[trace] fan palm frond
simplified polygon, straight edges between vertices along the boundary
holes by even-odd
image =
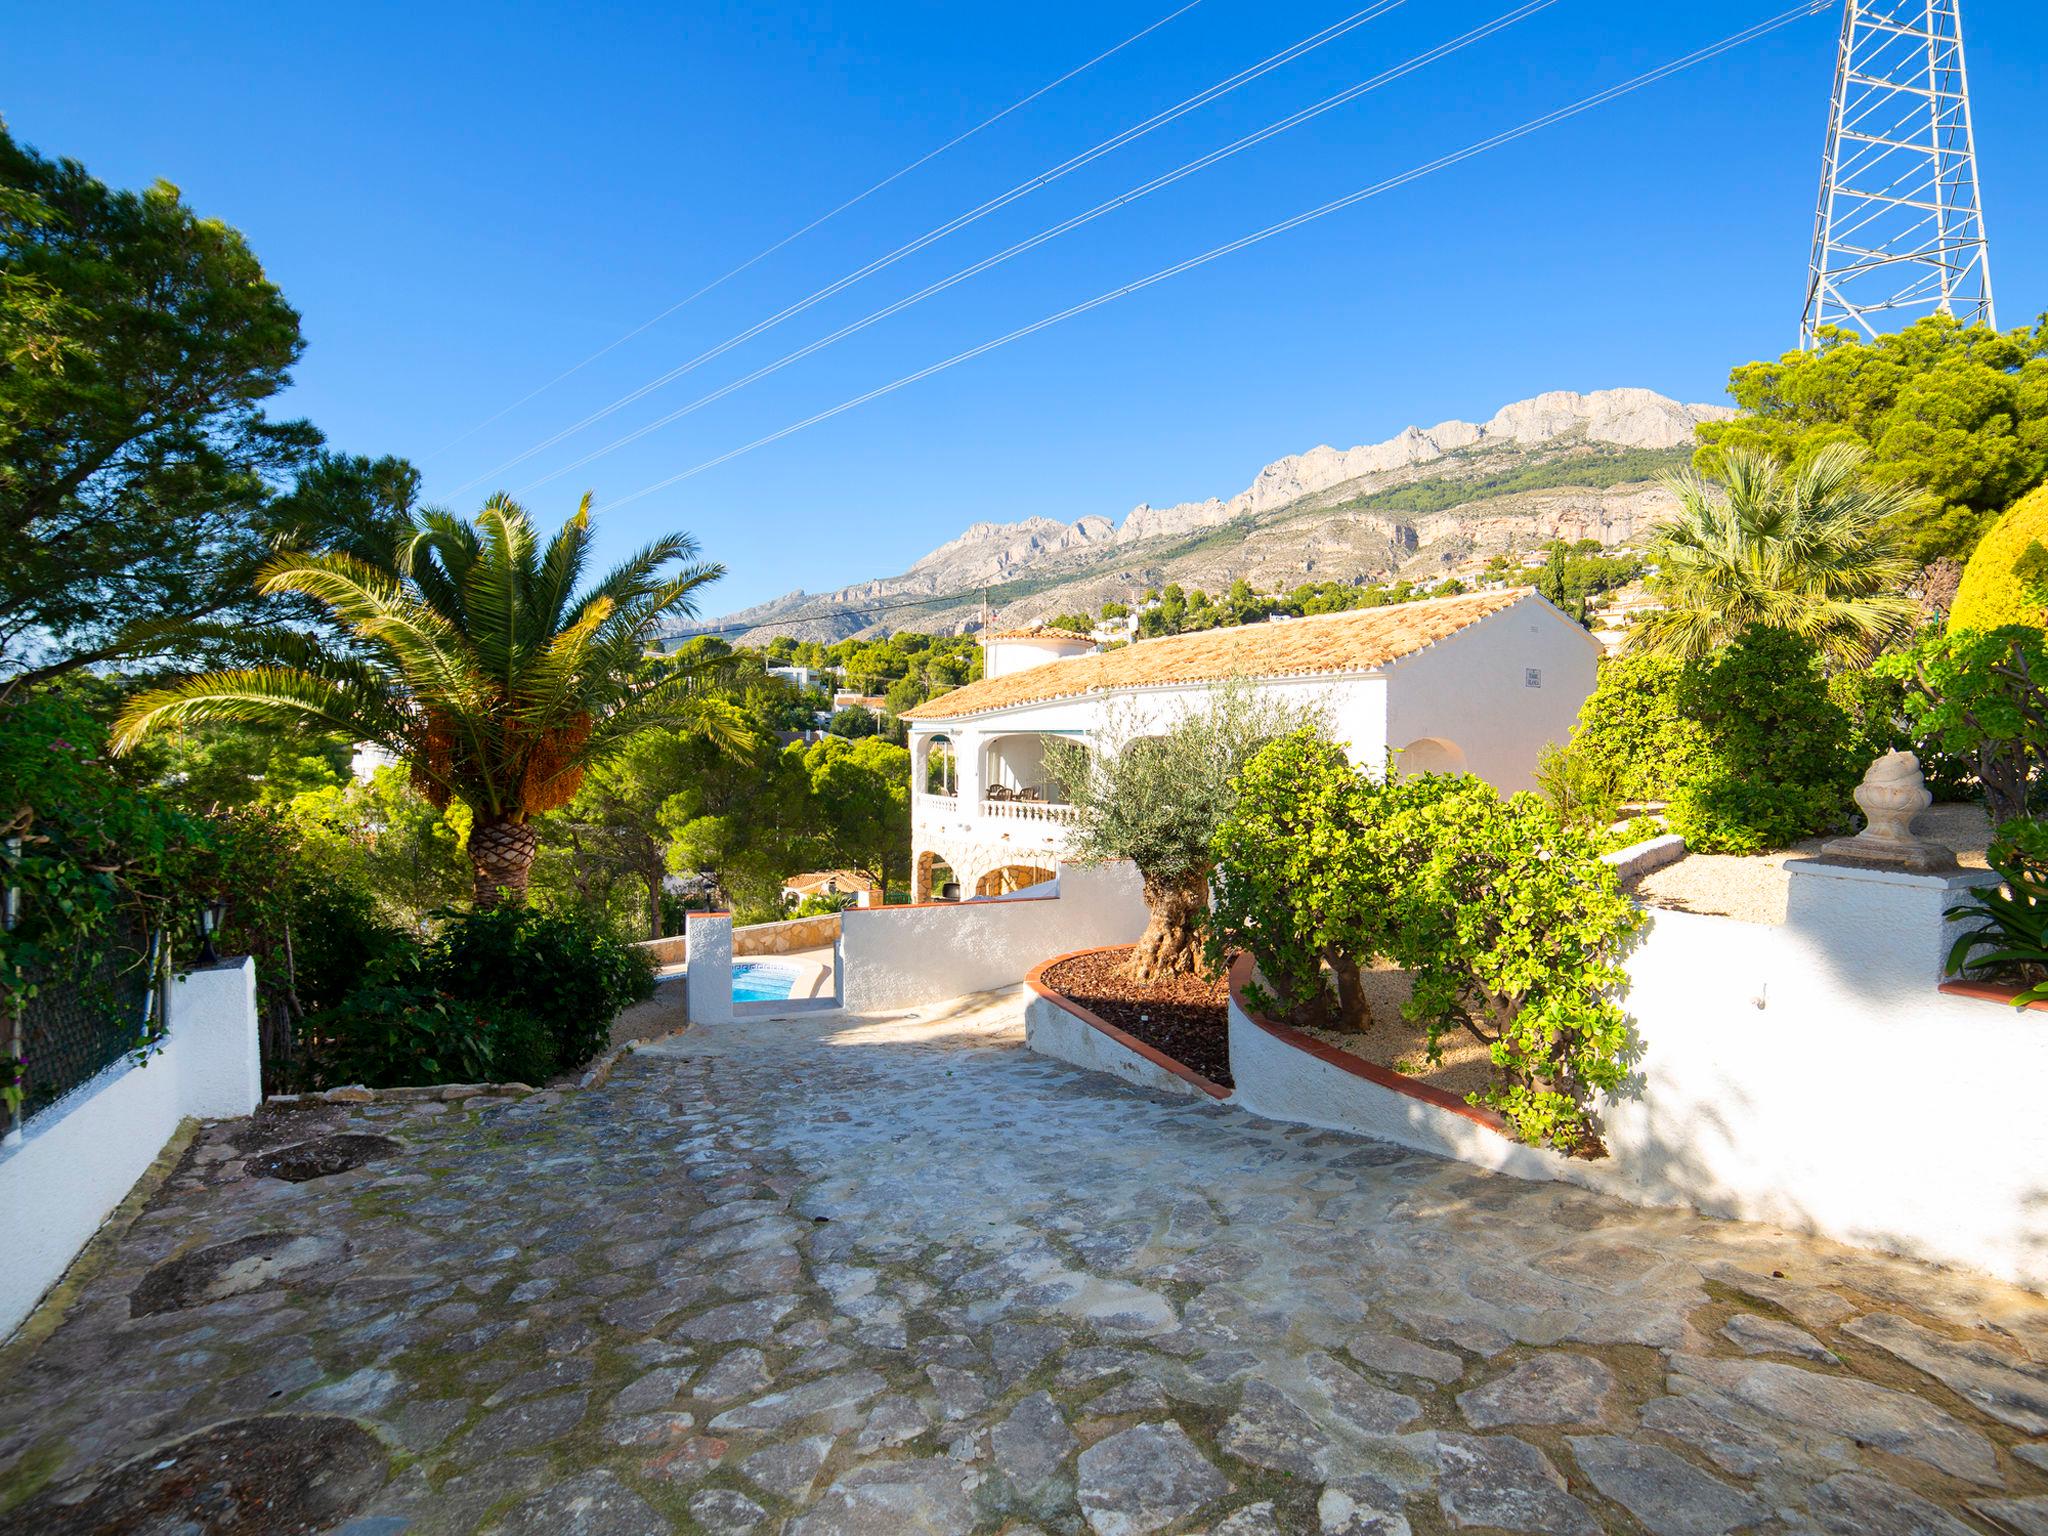
[[[1651,589],[1664,606],[1645,615],[1635,643],[1640,649],[1687,659],[1706,654],[1754,623],[1801,634],[1837,664],[1859,664],[1910,625],[1915,609],[1901,591],[1913,568],[1889,530],[1898,516],[1916,504],[1916,491],[1872,483],[1863,472],[1864,449],[1845,444],[1829,446],[1791,472],[1764,455],[1732,451],[1726,457],[1726,486],[1718,490],[1694,472],[1666,481],[1680,503],[1679,517],[1654,537],[1648,557],[1659,570]]]

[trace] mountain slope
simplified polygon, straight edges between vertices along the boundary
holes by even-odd
[[[821,641],[899,629],[952,632],[978,619],[984,588],[999,622],[1015,623],[1129,599],[1171,580],[1217,592],[1239,577],[1266,591],[1306,581],[1435,576],[1474,558],[1559,537],[1621,543],[1638,539],[1676,505],[1656,479],[1687,462],[1696,424],[1733,414],[1723,407],[1681,404],[1645,389],[1615,389],[1584,394],[1552,392],[1506,406],[1483,424],[1453,421],[1407,430],[1384,442],[1341,450],[1321,446],[1271,463],[1233,497],[1159,507],[1139,503],[1118,523],[1097,514],[1066,523],[1046,517],[973,525],[902,572],[819,595],[796,592],[704,625],[753,644],[780,633]]]

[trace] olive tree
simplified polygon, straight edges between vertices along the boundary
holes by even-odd
[[[1201,928],[1209,906],[1212,838],[1235,803],[1238,774],[1264,743],[1314,723],[1317,711],[1260,694],[1243,681],[1231,681],[1163,718],[1133,701],[1111,706],[1092,748],[1065,739],[1047,743],[1046,770],[1064,788],[1077,815],[1067,857],[1081,861],[1131,859],[1141,876],[1150,920],[1130,959],[1131,974],[1140,982],[1201,971]]]

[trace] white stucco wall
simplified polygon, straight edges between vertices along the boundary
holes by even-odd
[[[254,960],[245,958],[180,977],[169,988],[166,1037],[161,1049],[142,1066],[126,1058],[30,1121],[19,1140],[0,1146],[0,1339],[16,1330],[144,1173],[185,1118],[224,1118],[251,1113],[262,1097]]]
[[[1602,646],[1588,632],[1539,597],[1530,597],[1486,618],[1433,647],[1397,661],[1389,667],[1385,740],[1395,750],[1422,739],[1454,742],[1463,755],[1463,768],[1508,793],[1531,788],[1537,755],[1547,742],[1565,743],[1593,686]],[[1530,671],[1536,672],[1541,686],[1530,686]]]
[[[1233,999],[1228,1012],[1229,1050],[1235,1089],[1229,1102],[1264,1117],[1376,1137],[1404,1146],[1532,1179],[1556,1177],[1552,1155],[1517,1143],[1453,1111],[1371,1083],[1273,1035],[1251,1021]]]
[[[730,913],[687,913],[685,934],[688,959],[685,975],[686,1018],[693,1023],[731,1022],[734,1017],[732,993],[733,948],[733,926]]]
[[[1096,1028],[1051,999],[1035,994],[1028,997],[1025,1022],[1028,1048],[1087,1070],[1109,1073],[1141,1087],[1170,1094],[1201,1099],[1211,1097],[1196,1084],[1168,1070]]]
[[[1591,1163],[1513,1145],[1452,1114],[1328,1066],[1233,1015],[1230,1032],[1236,1103],[1272,1118],[1354,1130],[1524,1177],[1561,1179],[1648,1205],[1679,1205],[1965,1267],[2048,1291],[2048,1116],[2040,1111],[2041,1084],[2048,1081],[2048,1021],[2042,1014],[1938,993],[1942,959],[1956,932],[1941,914],[1991,877],[1979,870],[1945,878],[1794,862],[1785,925],[1748,924],[1727,918],[1660,910],[1627,965],[1632,985],[1625,1000],[1642,1047],[1630,1084],[1599,1108],[1611,1157]]]
[[[1122,864],[1059,867],[1056,895],[875,909],[843,913],[839,957],[842,1002],[850,1013],[912,1006],[1019,983],[1041,961],[1072,950],[1134,942],[1148,921],[1135,866]]]

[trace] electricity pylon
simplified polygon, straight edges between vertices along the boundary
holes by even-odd
[[[1851,326],[1874,338],[1896,313],[1908,323],[1926,313],[1950,313],[1965,324],[1996,324],[1959,13],[1959,0],[1846,0],[1801,331],[1801,347],[1812,348],[1821,325]]]

